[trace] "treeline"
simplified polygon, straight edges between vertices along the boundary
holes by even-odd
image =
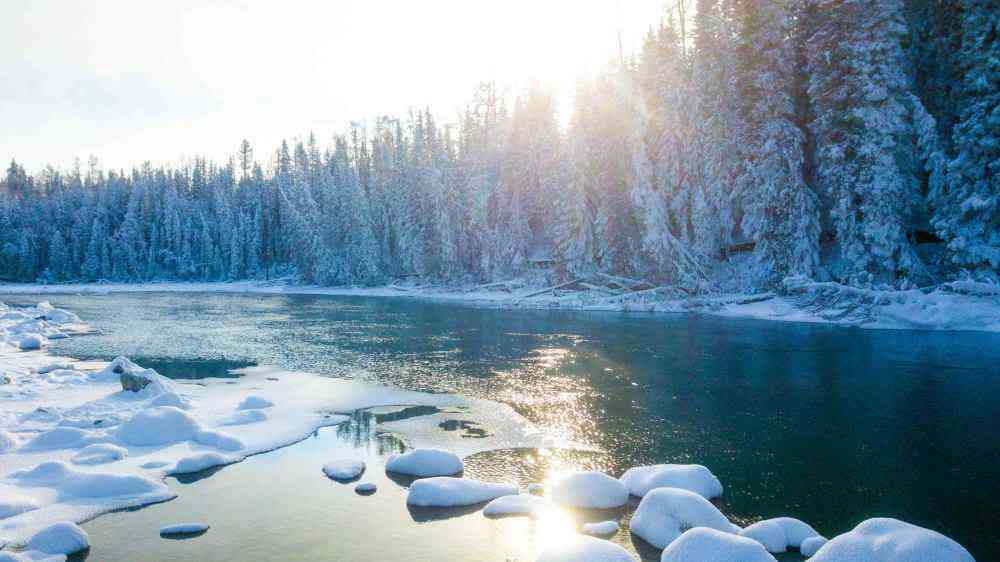
[[[262,163],[246,141],[225,164],[200,160],[174,168],[139,167],[129,172],[49,168],[33,177],[12,161],[0,189],[0,278],[15,280],[231,280],[295,274],[307,282],[330,285],[374,284],[413,274],[429,281],[478,282],[519,276],[535,261],[555,262],[561,275],[595,271],[650,278],[696,291],[769,288],[787,275],[900,287],[923,285],[961,275],[996,280],[1000,264],[1000,46],[997,2],[986,0],[684,0],[668,5],[662,22],[650,31],[642,50],[579,85],[569,127],[561,129],[552,97],[536,86],[510,100],[489,83],[481,86],[457,122],[443,125],[427,110],[351,128],[325,147],[311,136],[304,142],[285,143]]]

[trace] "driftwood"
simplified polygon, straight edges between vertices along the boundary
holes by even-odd
[[[537,291],[521,297],[518,299],[521,300],[531,298],[553,291],[567,287],[581,282],[583,279],[574,279],[574,280],[550,287],[543,290]]]

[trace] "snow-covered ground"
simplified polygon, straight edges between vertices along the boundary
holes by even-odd
[[[359,382],[260,367],[245,369],[237,380],[205,379],[183,383],[167,379],[122,357],[110,363],[78,361],[45,353],[47,339],[87,330],[76,316],[44,304],[31,308],[0,308],[0,545],[26,545],[37,532],[59,522],[82,522],[108,511],[169,500],[176,496],[162,481],[167,475],[191,472],[240,461],[246,457],[297,442],[319,428],[344,422],[356,409],[383,406],[408,405],[469,408],[496,430],[495,435],[466,444],[460,452],[465,455],[514,443],[526,446],[552,445],[534,427],[504,404],[449,395],[412,392]],[[422,434],[403,435],[412,446],[422,446]],[[36,336],[41,348],[23,344],[28,336]]]
[[[731,317],[794,322],[825,323],[884,329],[1000,331],[1000,286],[961,280],[943,284],[931,289],[893,290],[860,289],[829,282],[821,283],[789,278],[780,292],[751,295],[723,295],[691,297],[663,288],[610,294],[600,291],[551,290],[537,295],[545,288],[518,281],[463,287],[424,286],[411,283],[372,287],[323,287],[298,284],[292,280],[188,283],[162,282],[139,284],[0,284],[0,294],[104,294],[126,292],[195,292],[396,297],[500,308],[556,309],[682,313],[689,312]]]

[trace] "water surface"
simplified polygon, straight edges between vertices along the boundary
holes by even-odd
[[[830,537],[871,516],[893,516],[943,532],[959,541],[979,560],[1000,559],[994,498],[1000,496],[1000,437],[995,420],[1000,404],[1000,334],[864,330],[830,326],[713,318],[701,316],[549,311],[504,311],[398,299],[204,294],[115,294],[102,296],[51,296],[52,304],[73,309],[103,333],[56,342],[54,351],[82,358],[110,358],[121,353],[173,377],[224,374],[235,365],[270,364],[332,376],[364,379],[423,391],[454,392],[502,401],[565,441],[592,445],[602,451],[574,462],[619,474],[631,465],[664,462],[698,462],[711,468],[725,485],[724,512],[743,524],[765,517],[788,515],[802,518]],[[494,479],[524,478],[524,463],[507,457],[482,464]],[[265,455],[200,482],[211,481],[295,451]],[[436,560],[481,559],[442,553]],[[496,561],[517,554],[492,548]],[[269,541],[265,524],[253,541]],[[480,520],[479,513],[447,521]],[[9,302],[29,302],[38,298],[4,298]]]

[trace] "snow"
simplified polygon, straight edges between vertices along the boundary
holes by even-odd
[[[44,432],[31,439],[19,449],[23,452],[59,449],[76,448],[84,445],[92,439],[91,433],[72,427],[58,427],[52,430]]]
[[[251,409],[253,410],[242,410],[235,412],[223,421],[222,420],[222,425],[241,425],[264,422],[268,420],[269,418],[266,412],[262,410]]]
[[[33,535],[28,541],[26,550],[40,552],[46,554],[60,554],[67,555],[82,551],[90,547],[87,534],[76,524],[69,522],[59,522],[44,528]]]
[[[605,509],[619,507],[627,503],[629,494],[624,484],[602,472],[592,471],[571,473],[553,485],[551,494],[553,501],[564,506],[580,508]]]
[[[706,527],[727,533],[732,531],[731,523],[718,509],[702,496],[690,491],[677,488],[657,488],[649,492],[643,497],[630,522],[631,532],[657,548],[664,548],[678,537],[687,529],[698,527]]]
[[[489,501],[499,497],[518,494],[517,485],[490,483],[467,479],[441,476],[416,480],[410,487],[407,499],[407,504],[412,506],[427,507],[452,507],[473,505]]]
[[[534,495],[526,494],[518,494],[516,495],[506,495],[490,501],[483,509],[483,514],[488,517],[534,516],[542,510],[549,506],[549,502],[544,499]]]
[[[449,476],[461,473],[464,469],[464,465],[461,459],[454,453],[437,449],[425,448],[411,451],[406,453],[390,456],[386,463],[386,471],[420,477]]]
[[[616,534],[619,529],[619,525],[617,521],[609,520],[608,521],[585,523],[582,527],[584,533],[591,535],[595,535],[607,537]]]
[[[124,459],[128,456],[128,450],[123,447],[108,443],[97,443],[85,447],[75,454],[71,459],[74,464],[88,465],[108,463]]]
[[[18,441],[16,437],[7,431],[0,430],[0,455],[18,447]]]
[[[198,472],[211,468],[235,462],[234,458],[230,456],[226,456],[216,452],[206,452],[182,458],[177,461],[174,468],[171,472],[173,474],[184,474]]]
[[[42,505],[39,502],[28,496],[20,495],[15,493],[0,494],[0,519],[4,519],[10,517],[29,511],[37,509]]]
[[[886,518],[874,518],[862,522],[851,531],[835,537],[825,544],[810,560],[817,562],[975,562],[970,553],[953,540],[939,533],[894,519]]]
[[[274,403],[262,397],[256,395],[252,395],[247,397],[242,401],[241,401],[237,407],[238,410],[245,410],[264,409],[273,407]]]
[[[541,552],[537,558],[537,562],[636,562],[630,553],[620,546],[606,540],[580,535],[575,535],[568,539],[549,546]]]
[[[685,532],[678,538],[669,544],[661,556],[661,562],[775,562],[775,558],[770,554],[757,542],[740,536],[705,527],[696,527]]]
[[[634,467],[629,469],[621,476],[620,480],[626,487],[631,495],[639,497],[645,496],[650,490],[660,487],[669,487],[685,489],[696,493],[708,499],[721,497],[724,489],[717,477],[707,468],[701,465],[693,464],[660,464],[656,465]]]
[[[360,483],[355,486],[354,491],[359,494],[363,495],[367,495],[374,494],[377,490],[377,485],[373,483]]]
[[[202,533],[206,531],[211,527],[208,524],[196,522],[190,522],[186,523],[174,524],[162,527],[159,532],[160,536],[170,536],[191,534]]]
[[[757,522],[741,530],[740,535],[754,540],[762,544],[769,553],[785,553],[789,547],[799,549],[805,539],[820,536],[811,526],[797,519],[789,517],[780,517]]]
[[[800,554],[806,558],[813,556],[823,546],[828,542],[828,539],[822,536],[816,536],[810,537],[802,541],[800,548]]]
[[[326,463],[322,468],[324,474],[328,477],[335,480],[352,480],[360,477],[366,467],[363,461],[351,459],[339,459]]]

